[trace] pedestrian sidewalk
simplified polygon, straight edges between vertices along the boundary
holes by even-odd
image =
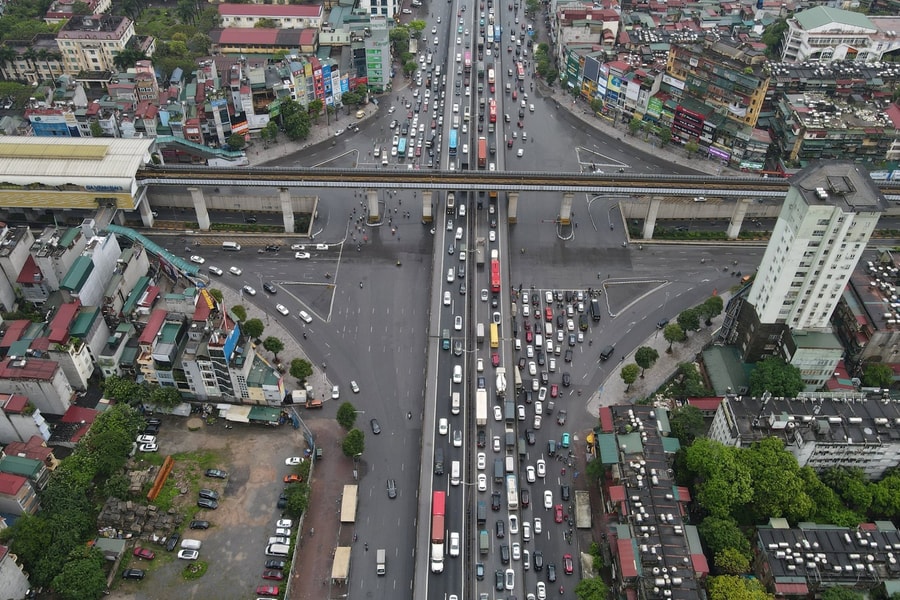
[[[724,312],[712,320],[712,325],[691,333],[685,342],[673,344],[671,353],[666,352],[669,345],[665,339],[662,330],[658,330],[637,347],[648,346],[657,350],[659,357],[653,366],[645,371],[643,378],[638,378],[626,392],[626,385],[620,375],[621,367],[634,361],[634,353],[637,349],[624,356],[620,356],[619,364],[615,366],[597,391],[592,394],[586,405],[587,412],[595,420],[598,416],[600,407],[623,403],[632,404],[652,394],[673,375],[679,364],[694,361],[696,357],[710,342],[718,332],[724,320]],[[726,293],[721,296],[726,306],[732,294]]]

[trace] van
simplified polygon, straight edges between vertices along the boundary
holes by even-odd
[[[459,460],[454,460],[451,464],[451,485],[459,485],[460,481],[460,474],[461,466]]]
[[[476,338],[478,344],[483,344],[484,340],[484,323],[478,323],[476,329]]]
[[[198,550],[202,547],[202,542],[196,539],[184,538],[179,546],[183,549]]]
[[[503,482],[504,478],[503,463],[501,459],[497,458],[494,461],[494,482],[498,484]]]
[[[451,413],[454,415],[458,415],[460,412],[460,392],[453,392],[451,396]]]
[[[444,475],[444,471],[443,462],[444,464],[443,449],[441,448],[436,448],[434,454],[434,474],[440,476]]]
[[[487,509],[485,501],[479,500],[477,503],[477,524],[483,527],[486,522]]]
[[[553,324],[549,322],[545,322],[544,324],[544,328],[545,334],[548,338],[552,337],[553,333]]]
[[[599,302],[597,299],[592,299],[590,302],[590,311],[593,321],[601,321],[601,310]]]
[[[380,576],[384,576],[386,573],[386,549],[377,549],[376,554],[376,575]]]
[[[506,473],[513,473],[515,468],[515,462],[512,456],[507,455],[505,458],[505,467]]]
[[[223,242],[222,249],[226,251],[240,251],[241,247],[237,242]]]
[[[602,349],[600,353],[600,360],[605,361],[609,359],[612,355],[614,351],[614,346],[610,345]]]
[[[290,548],[289,545],[283,544],[269,544],[266,548],[265,554],[268,556],[280,558],[284,558],[288,557]]]

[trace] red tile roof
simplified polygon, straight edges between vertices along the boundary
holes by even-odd
[[[27,285],[32,285],[39,282],[43,279],[41,270],[34,260],[33,256],[29,254],[17,278],[16,283]]]
[[[11,442],[4,448],[4,452],[9,456],[20,456],[34,460],[39,460],[45,463],[52,454],[53,450],[47,446],[43,439],[37,435],[33,435],[25,442]]]
[[[636,578],[638,574],[633,543],[631,539],[620,539],[616,541],[618,553],[621,573],[624,578],[629,579]]]
[[[0,407],[4,412],[13,413],[19,413],[24,410],[28,402],[27,396],[19,394],[4,394],[0,396]]]
[[[166,315],[166,310],[158,309],[152,312],[142,333],[139,339],[139,344],[152,344],[155,338],[165,321]]]
[[[49,381],[53,375],[59,368],[58,362],[53,360],[30,358],[21,358],[13,361],[8,358],[0,362],[0,379],[8,379],[12,380],[25,379],[36,379]]]
[[[8,496],[16,496],[21,488],[27,483],[27,479],[23,476],[2,472],[0,472],[0,494]]]
[[[27,320],[17,320],[9,322],[6,332],[0,342],[0,348],[9,348],[11,345],[19,340],[26,329],[31,325],[31,321]]]
[[[68,340],[69,334],[69,328],[76,316],[81,306],[81,302],[77,299],[71,302],[61,305],[49,325],[49,335],[47,336],[52,343],[63,344]]]

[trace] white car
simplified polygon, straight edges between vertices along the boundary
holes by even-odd
[[[545,509],[550,510],[553,506],[553,495],[551,490],[544,490],[544,505]]]
[[[141,435],[136,438],[136,442],[139,444],[155,444],[157,440],[155,436],[151,435]]]
[[[547,596],[546,595],[546,585],[544,581],[539,581],[536,586],[537,600],[546,600]]]
[[[526,357],[530,359],[534,358],[534,347],[530,344],[526,346]]]
[[[350,382],[350,386],[353,393],[359,393],[360,389],[356,381],[355,380],[351,380]]]
[[[543,413],[543,403],[540,401],[536,401],[533,406],[535,415],[539,415]]]
[[[548,366],[549,370],[550,373],[556,372],[557,367],[556,360],[555,358],[550,358],[548,362]]]
[[[244,285],[242,288],[243,292],[249,294],[247,295],[255,296],[257,292],[254,288],[248,285]]]
[[[462,441],[463,439],[461,430],[456,429],[453,431],[452,442],[454,447],[462,447]]]
[[[199,557],[199,553],[197,550],[187,549],[180,549],[177,555],[179,559],[190,560],[195,560]]]
[[[495,453],[499,453],[501,449],[501,444],[500,437],[498,436],[494,436],[492,440],[492,448]]]
[[[289,528],[277,527],[275,530],[274,535],[278,536],[289,537],[291,536],[292,530]]]
[[[296,466],[304,462],[304,458],[302,457],[290,457],[285,460],[285,465],[288,466]]]
[[[531,524],[527,521],[522,522],[522,533],[523,541],[530,541],[532,536],[531,535]]]
[[[311,255],[310,254],[309,252],[296,252],[295,255],[295,259],[309,259]]]
[[[445,418],[440,418],[438,426],[438,433],[441,435],[447,435],[449,429],[448,424],[448,420]]]
[[[340,395],[339,385],[333,385],[331,394],[331,398],[334,399],[339,399]]]
[[[528,483],[534,483],[536,479],[535,474],[535,470],[534,466],[530,465],[526,467],[526,479]]]
[[[305,250],[305,245],[301,244],[294,244],[289,248],[293,251],[300,251]]]
[[[450,306],[452,301],[450,291],[445,291],[444,295],[443,304],[446,306]]]
[[[453,268],[449,268],[451,269],[448,269],[447,278],[447,282],[452,284],[455,280],[455,273]]]
[[[519,528],[519,524],[517,515],[509,515],[509,534],[514,535],[518,534]]]
[[[512,560],[521,560],[521,547],[519,542],[512,543]]]
[[[531,112],[535,112],[535,108],[534,104],[530,104],[529,107],[529,111]]]
[[[280,304],[276,304],[275,308],[278,312],[284,316],[288,316],[289,315],[289,311],[284,305]]]
[[[460,384],[462,381],[462,369],[460,365],[455,365],[453,372],[453,384]]]
[[[530,306],[527,304],[523,304],[522,307],[522,313],[523,317],[527,318],[530,317]]]
[[[454,320],[454,328],[457,332],[462,330],[463,323],[462,316],[458,315],[457,315]]]
[[[542,519],[539,517],[535,517],[533,521],[533,531],[536,536],[542,533]]]
[[[291,528],[293,524],[292,520],[290,519],[279,519],[276,524],[276,527],[281,528]]]
[[[458,532],[450,532],[449,555],[452,557],[458,557],[460,553],[460,536]]]
[[[196,264],[204,264],[206,260],[202,257],[197,255],[193,255],[191,256],[190,257],[190,261]]]
[[[533,377],[537,375],[537,372],[536,365],[535,361],[529,361],[528,366],[528,371],[529,375]]]
[[[453,112],[458,114],[459,110],[459,105],[455,103],[452,108]]]
[[[538,431],[541,427],[542,421],[542,415],[538,414],[535,414],[534,417],[533,428]]]
[[[543,386],[539,388],[538,399],[538,400],[542,402],[546,399],[547,392],[547,388]]]
[[[437,33],[437,29],[436,26],[433,26],[431,32],[433,35]]]
[[[483,372],[484,370],[484,359],[482,358],[478,358],[476,362],[476,368],[477,372]]]
[[[486,466],[486,456],[484,452],[479,452],[477,455],[477,470],[484,470]]]
[[[312,322],[312,318],[306,311],[302,310],[299,313],[299,318],[303,321],[308,324]]]
[[[158,452],[158,444],[154,443],[147,443],[139,445],[139,452]]]
[[[524,421],[526,417],[525,405],[520,404],[518,405],[517,406],[517,412],[518,420],[520,421]]]
[[[492,243],[496,242],[496,231],[494,230],[490,230],[489,233],[489,241]]]
[[[223,271],[223,270],[219,268],[214,266],[209,266],[211,267],[208,267],[209,272],[214,274],[218,276],[222,276],[224,272]]]
[[[482,289],[480,295],[481,301],[486,302],[488,301],[488,290],[486,289]]]
[[[242,273],[242,269],[239,268],[235,266],[233,266],[229,268],[229,272],[239,277]]]
[[[536,463],[536,469],[538,477],[543,478],[546,476],[546,465],[545,461],[541,457]]]
[[[477,477],[477,486],[479,492],[485,492],[487,489],[487,476],[483,473],[479,473]]]
[[[502,421],[503,419],[503,415],[502,410],[500,406],[494,406],[494,415],[495,421]]]
[[[535,392],[539,391],[540,383],[539,379],[535,378],[531,380],[532,382],[532,390]]]
[[[505,588],[507,591],[511,591],[514,589],[515,581],[515,572],[511,569],[507,569],[505,572],[504,582],[505,584]]]

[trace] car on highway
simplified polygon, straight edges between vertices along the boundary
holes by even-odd
[[[564,372],[562,375],[562,383],[563,387],[570,387],[571,383],[571,376],[569,372]]]
[[[455,365],[453,371],[453,384],[460,384],[462,381],[462,369],[460,365]]]
[[[387,494],[390,499],[396,498],[397,494],[397,488],[396,483],[394,479],[388,479],[386,484]]]
[[[463,321],[462,316],[458,315],[454,317],[454,329],[458,331],[462,331]]]
[[[445,306],[450,306],[452,302],[452,299],[450,291],[445,291],[444,295],[443,302]]]
[[[503,591],[505,582],[504,572],[501,570],[495,570],[495,587],[497,591]]]
[[[194,263],[197,264],[203,264],[207,261],[202,257],[197,255],[192,255],[189,260]]]
[[[548,582],[555,582],[557,578],[556,573],[556,568],[555,563],[548,563],[547,568],[547,576]]]
[[[545,387],[540,387],[538,395],[538,400],[542,402],[546,399],[547,393],[547,388]]]
[[[498,539],[503,539],[505,536],[505,530],[506,528],[505,523],[502,519],[498,519],[495,524],[495,534]]]
[[[440,418],[438,426],[438,433],[441,435],[447,435],[449,430],[448,424],[448,420],[445,418]]]
[[[495,352],[491,352],[491,362],[493,367],[499,367],[500,363],[499,353]]]
[[[515,581],[515,573],[512,568],[505,571],[505,588],[507,591],[511,591],[514,589]]]
[[[210,272],[218,276],[222,276],[224,272],[223,270],[219,268],[214,266],[210,266],[209,268],[208,266],[209,273]]]
[[[498,436],[493,436],[492,441],[492,448],[495,453],[499,453],[501,450],[501,444],[500,437]]]
[[[486,467],[486,454],[483,452],[479,452],[477,455],[477,470],[484,470]]]
[[[491,506],[493,511],[499,511],[500,509],[501,498],[500,493],[495,491],[496,492],[492,492],[491,499]]]
[[[311,255],[310,254],[309,252],[296,252],[295,255],[295,259],[309,259]]]
[[[513,560],[521,560],[521,546],[519,542],[514,542],[511,547],[512,552],[511,552]]]
[[[561,484],[561,499],[564,501],[569,501],[571,496],[570,487],[567,485],[563,484],[562,486]]]
[[[270,294],[274,294],[277,293],[277,289],[274,284],[270,282],[265,282],[267,283],[263,283],[263,290]]]
[[[457,532],[450,532],[449,551],[449,555],[452,557],[458,557],[460,553],[460,534]]]
[[[542,519],[539,517],[535,517],[533,520],[533,531],[536,536],[542,533]]]
[[[567,553],[563,556],[564,566],[564,570],[567,575],[573,574],[574,568],[572,555]]]
[[[275,304],[275,308],[278,312],[284,316],[288,316],[289,315],[289,311],[284,305],[280,304]]]
[[[248,285],[245,285],[242,287],[242,291],[247,294],[251,296],[255,296],[257,294],[256,290],[252,287]]]
[[[554,510],[554,519],[556,523],[563,523],[563,504],[556,504]]]
[[[551,490],[544,490],[544,508],[550,510],[553,506],[553,496]]]
[[[229,272],[234,275],[239,276],[242,274],[242,269],[238,267],[234,266],[233,266],[229,268]]]
[[[370,419],[370,424],[373,434],[377,435],[381,433],[381,429],[378,420],[374,418]]]
[[[542,571],[544,564],[542,551],[536,549],[532,557],[533,561],[534,571]]]
[[[542,415],[540,414],[536,414],[534,415],[533,424],[533,428],[536,430],[540,430],[542,425]]]
[[[454,429],[452,438],[454,447],[462,447],[462,431],[458,429]]]
[[[545,582],[537,582],[536,586],[536,590],[537,596],[536,600],[546,600],[547,595],[546,594],[546,586]]]
[[[488,290],[486,289],[482,289],[480,295],[480,297],[481,301],[486,302],[488,301]]]
[[[300,319],[304,322],[308,324],[312,322],[312,317],[306,311],[302,310],[300,310],[298,315]]]
[[[480,373],[484,371],[484,362],[483,358],[479,357],[476,361],[476,371]]]
[[[551,398],[557,398],[559,394],[559,389],[557,384],[552,384],[550,388],[550,394]]]
[[[477,486],[479,492],[485,492],[487,489],[487,478],[485,473],[479,473],[477,477]]]
[[[536,480],[536,474],[535,467],[531,465],[526,467],[526,481],[529,483],[534,483]]]
[[[495,406],[493,407],[494,411],[494,415],[495,421],[501,421],[503,420],[503,416],[502,409],[500,406]]]

